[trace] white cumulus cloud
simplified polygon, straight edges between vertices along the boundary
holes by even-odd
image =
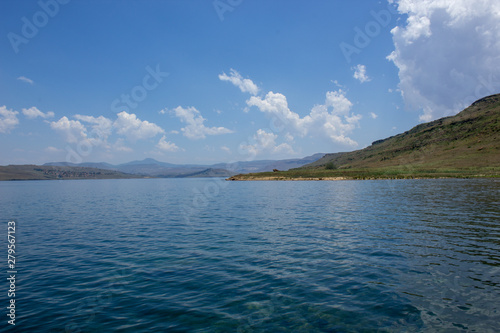
[[[404,25],[396,27],[392,31],[395,50],[387,57],[398,67],[401,93],[408,107],[423,112],[419,118],[423,121],[429,121],[440,117],[454,114],[466,107],[479,98],[500,92],[500,2],[496,0],[390,0],[398,4],[398,11],[409,16]]]
[[[253,96],[246,102],[249,107],[253,106],[257,107],[260,111],[276,117],[280,121],[284,123],[287,127],[291,128],[302,136],[307,135],[307,124],[309,121],[309,117],[302,118],[296,113],[290,110],[288,104],[286,96],[279,93],[275,93],[271,91],[264,97]]]
[[[38,117],[45,118],[43,119],[55,117],[54,116],[54,112],[50,111],[46,113],[44,113],[37,108],[36,107],[32,107],[28,109],[22,109],[22,113],[29,119],[34,119]]]
[[[159,141],[157,145],[155,146],[159,149],[163,151],[170,152],[176,152],[182,149],[175,145],[177,144],[167,141],[166,140],[166,136],[164,135]]]
[[[87,140],[87,130],[84,125],[77,120],[70,120],[65,116],[56,121],[58,122],[54,121],[50,123],[51,128],[61,133],[65,136],[67,143],[77,143],[84,140]]]
[[[134,114],[130,114],[124,111],[117,114],[117,118],[113,124],[113,127],[116,128],[118,134],[124,135],[124,136],[133,141],[141,139],[146,139],[154,137],[159,134],[164,133],[164,130],[156,124],[146,121],[142,121]]]
[[[319,128],[322,133],[328,137],[334,142],[349,146],[357,146],[357,143],[346,135],[350,134],[359,124],[359,120],[363,117],[361,115],[351,113],[352,103],[346,98],[344,90],[333,91],[326,94],[325,104],[315,106],[312,110],[310,115],[311,121],[309,132],[313,133]]]
[[[223,81],[228,81],[239,88],[242,92],[247,92],[253,95],[257,95],[259,91],[259,89],[257,85],[253,83],[253,81],[249,79],[244,79],[236,70],[232,69],[230,71],[230,76],[225,73],[219,75],[219,79]]]
[[[133,152],[133,149],[125,145],[125,140],[122,138],[118,138],[114,144],[112,146],[113,150],[120,152]]]
[[[19,121],[17,117],[18,112],[17,111],[9,110],[4,106],[0,106],[0,133],[9,133],[15,126],[19,124]]]
[[[113,126],[113,121],[103,116],[96,117],[83,115],[77,115],[73,116],[78,120],[91,124],[92,129],[88,135],[94,145],[98,145],[98,144],[106,142],[107,138],[112,134]]]
[[[244,152],[249,155],[253,158],[258,155],[265,154],[269,154],[273,155],[280,154],[295,154],[292,147],[287,143],[282,143],[278,145],[276,142],[278,135],[271,133],[267,132],[263,129],[259,129],[249,142],[240,144],[239,148],[240,152]]]
[[[183,135],[190,139],[202,139],[209,135],[217,135],[224,134],[233,133],[233,131],[223,127],[207,127],[203,124],[206,120],[196,108],[192,107],[184,108],[179,106],[173,110],[175,114],[186,126],[181,129]]]
[[[357,66],[353,67],[353,68],[355,72],[353,76],[354,78],[358,80],[362,83],[371,81],[371,79],[367,76],[366,71],[366,66],[364,65],[358,64]]]
[[[271,116],[274,126],[283,127],[287,130],[286,138],[292,141],[293,137],[292,133],[303,137],[307,135],[311,136],[315,136],[319,135],[330,139],[334,142],[350,146],[355,146],[358,144],[348,136],[359,124],[362,115],[351,114],[352,103],[346,98],[345,93],[342,89],[335,91],[326,93],[325,104],[314,106],[309,114],[303,117],[289,108],[286,96],[280,93],[268,92],[264,97],[256,96],[256,90],[254,93],[240,88],[240,90],[249,92],[253,95],[246,101],[247,105],[244,111],[248,112],[250,107],[256,107],[262,112]],[[257,138],[263,139],[266,133],[257,133]],[[238,72],[231,70],[235,72],[234,76],[239,76]]]
[[[296,113],[289,109],[286,97],[279,93],[270,92],[263,98],[252,96],[247,102],[248,106],[255,106],[262,112],[266,113],[274,117],[283,124],[288,131],[295,133],[303,137],[307,135],[315,136],[317,135],[326,136],[334,142],[351,146],[357,146],[356,142],[347,136],[358,126],[361,115],[351,114],[352,103],[346,98],[344,90],[337,90],[339,91],[327,92],[324,104],[314,106],[309,114],[302,118]]]

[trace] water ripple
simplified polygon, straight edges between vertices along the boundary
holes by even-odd
[[[193,205],[193,193],[201,193],[214,179],[121,180],[1,183],[0,198],[2,223],[15,218],[18,224],[19,260],[18,327],[25,331],[58,332],[189,332],[358,332],[495,331],[500,318],[498,303],[500,292],[500,183],[486,180],[428,180],[227,183],[216,195],[207,198],[204,206]]]

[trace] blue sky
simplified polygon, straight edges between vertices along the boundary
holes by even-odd
[[[492,0],[473,2],[462,0],[321,1],[259,0],[134,1],[28,0],[0,1],[0,164],[45,163],[51,161],[121,163],[150,157],[172,163],[213,163],[246,160],[296,158],[320,152],[350,151],[368,146],[373,141],[403,132],[420,123],[456,113],[477,99],[500,91],[500,4]]]

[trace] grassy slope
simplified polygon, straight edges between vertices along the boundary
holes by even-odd
[[[404,133],[382,140],[377,141],[367,148],[351,152],[344,153],[328,154],[320,160],[300,168],[291,170],[287,172],[240,175],[233,178],[238,180],[271,178],[276,179],[341,177],[357,179],[376,178],[410,178],[421,177],[425,178],[446,177],[500,177],[500,95],[494,95],[482,99],[476,102],[468,108],[455,116],[439,119],[435,121],[419,125]],[[328,164],[335,166],[335,170],[326,170]]]
[[[11,180],[39,180],[62,179],[110,179],[133,178],[137,178],[136,176],[110,170],[82,167],[54,166],[21,165],[20,165],[11,165],[7,166],[0,166],[0,181]]]

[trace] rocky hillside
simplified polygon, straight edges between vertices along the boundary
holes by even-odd
[[[477,101],[468,108],[456,115],[421,124],[404,133],[386,139],[375,141],[368,148],[346,153],[327,154],[317,161],[307,165],[302,168],[317,168],[338,169],[400,167],[415,168],[451,168],[455,169],[472,168],[500,167],[500,93]]]
[[[233,176],[228,180],[324,180],[347,179],[382,179],[405,178],[431,178],[454,177],[463,178],[486,177],[500,177],[500,95],[493,95],[479,100],[455,116],[440,119],[419,125],[404,133],[374,142],[369,147],[351,152],[327,154],[322,158],[305,166],[284,172],[247,174]]]

